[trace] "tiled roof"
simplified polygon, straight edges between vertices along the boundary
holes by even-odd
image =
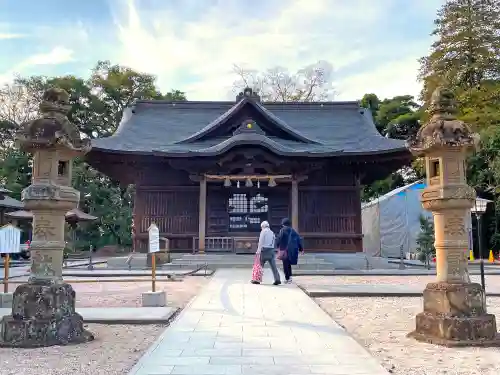
[[[358,102],[286,103],[260,103],[247,99],[237,102],[194,102],[138,101],[135,106],[126,110],[119,128],[112,136],[91,141],[95,150],[121,153],[160,154],[167,156],[191,156],[216,155],[224,152],[237,145],[254,144],[267,148],[280,155],[326,156],[379,154],[405,151],[406,147],[403,141],[382,137],[374,126],[369,110],[360,108]],[[206,135],[228,120],[246,104],[252,105],[275,126],[290,136],[286,139],[263,134],[251,133],[244,133],[212,138]]]
[[[0,207],[11,208],[16,209],[20,209],[24,207],[24,203],[8,196],[4,196],[4,198],[2,199],[0,199]]]

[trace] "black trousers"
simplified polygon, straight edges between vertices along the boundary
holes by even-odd
[[[288,280],[292,277],[292,267],[288,259],[283,259],[283,268],[285,276],[285,279]]]

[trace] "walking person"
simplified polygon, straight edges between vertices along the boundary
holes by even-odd
[[[261,223],[261,229],[253,272],[252,279],[252,284],[260,284],[262,280],[262,270],[266,262],[269,262],[273,274],[274,280],[273,286],[281,284],[280,275],[276,264],[275,241],[275,236],[271,229],[269,224],[266,220]],[[257,263],[257,257],[259,257],[259,263]]]
[[[282,260],[286,283],[292,283],[292,266],[297,265],[299,253],[303,254],[304,252],[302,240],[299,234],[291,226],[290,219],[286,218],[282,220],[282,227],[278,235],[276,242],[278,250],[278,259]]]

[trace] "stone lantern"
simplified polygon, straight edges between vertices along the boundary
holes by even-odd
[[[78,129],[67,119],[67,113],[70,109],[68,93],[63,90],[53,88],[46,91],[40,105],[41,117],[25,124],[22,131],[15,139],[21,150],[32,153],[33,157],[32,184],[22,191],[22,198],[26,209],[33,213],[33,232],[30,250],[32,261],[28,283],[17,286],[13,294],[12,314],[3,317],[0,329],[0,345],[15,347],[38,347],[79,343],[93,340],[94,336],[83,328],[83,317],[75,312],[75,293],[72,286],[63,282],[62,275],[63,252],[65,245],[64,229],[66,213],[77,207],[80,193],[71,187],[72,169],[72,159],[87,153],[91,148],[89,139],[81,139]]]
[[[427,285],[423,293],[424,311],[416,315],[416,329],[408,335],[420,341],[449,346],[484,346],[500,344],[497,334],[495,316],[486,312],[485,293],[480,284],[470,282],[467,270],[468,233],[466,229],[465,220],[474,204],[476,195],[474,189],[466,184],[466,155],[476,146],[478,138],[465,123],[456,118],[456,104],[454,94],[445,88],[438,88],[432,95],[429,111],[431,118],[408,144],[412,153],[425,159],[427,186],[422,192],[421,201],[424,209],[432,212],[434,219],[437,280]]]

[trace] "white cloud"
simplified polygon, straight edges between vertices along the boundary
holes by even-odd
[[[383,98],[391,97],[397,95],[409,94],[418,97],[422,85],[416,79],[419,67],[419,63],[415,57],[411,56],[402,60],[389,62],[378,67],[378,68],[361,73],[348,76],[338,82],[337,87],[338,94],[336,99],[341,100],[359,100],[365,93],[375,93],[378,97]]]
[[[15,78],[16,74],[20,74],[29,69],[36,66],[47,65],[56,65],[68,62],[73,60],[73,51],[64,47],[58,46],[46,53],[36,54],[29,57],[17,64],[7,71],[0,74],[0,84],[4,84],[10,82]]]
[[[234,0],[220,0],[206,3],[194,0],[154,2],[156,7],[148,9],[138,0],[109,0],[114,22],[109,30],[108,25],[79,22],[59,28],[42,26],[38,28],[39,43],[49,40],[54,47],[47,52],[31,56],[0,76],[0,81],[12,76],[12,72],[31,73],[40,65],[54,65],[54,74],[59,74],[55,65],[71,61],[79,63],[79,72],[91,69],[97,60],[104,59],[144,72],[156,75],[162,91],[177,89],[186,91],[189,100],[212,100],[227,99],[233,82],[237,79],[232,69],[234,64],[261,71],[277,66],[284,66],[292,72],[321,60],[331,62],[335,70],[333,74],[338,100],[359,99],[365,92],[374,92],[383,97],[409,93],[417,94],[421,85],[415,81],[418,68],[417,58],[426,54],[430,41],[428,35],[432,26],[430,20],[444,0],[422,0],[405,5],[406,16],[429,15],[429,28],[421,37],[413,35],[411,40],[402,39],[406,31],[411,32],[413,19],[408,20],[408,29],[388,31],[387,20],[394,17],[393,12],[403,0],[350,0],[287,0],[286,5],[280,0],[256,1],[256,4]]]
[[[56,65],[72,61],[73,59],[73,51],[65,47],[55,46],[50,52],[33,55],[29,57],[21,63],[21,67],[41,65]]]
[[[162,89],[178,88],[186,91],[189,99],[215,100],[225,98],[235,78],[232,72],[233,64],[243,65],[258,70],[262,70],[279,65],[295,71],[304,66],[320,60],[330,61],[336,70],[345,67],[369,57],[370,51],[364,36],[381,27],[380,21],[386,15],[384,6],[370,0],[355,0],[349,3],[344,0],[290,0],[271,14],[265,15],[260,19],[246,17],[244,9],[239,9],[232,0],[219,0],[216,5],[204,11],[200,18],[183,23],[175,11],[159,10],[143,16],[133,0],[129,0],[125,9],[118,1],[114,6],[115,22],[120,44],[117,51],[118,62],[136,69],[157,75]],[[343,87],[348,83],[362,86],[343,89],[345,96],[363,89],[364,81],[355,77],[349,78],[336,77]],[[416,73],[412,67],[406,67],[405,73],[401,72],[401,76],[410,75],[414,77]],[[195,77],[189,83],[184,82],[187,76]],[[394,0],[385,0],[386,5]],[[372,76],[372,82],[376,82],[376,78]]]
[[[13,39],[15,39],[23,37],[23,35],[22,34],[8,33],[3,32],[5,33],[0,32],[0,40]]]

